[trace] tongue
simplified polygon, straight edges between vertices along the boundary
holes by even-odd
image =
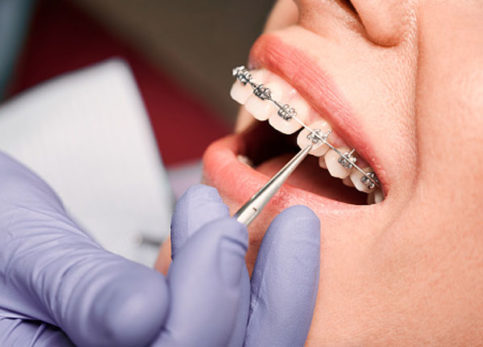
[[[343,185],[341,180],[330,176],[327,170],[320,168],[318,164],[318,158],[313,156],[308,156],[292,174],[288,179],[287,183],[299,188],[325,197],[331,199],[343,202],[360,205],[366,204],[367,195],[358,191],[354,188]],[[286,153],[267,160],[256,167],[256,170],[266,175],[271,177],[278,171],[292,158],[293,154]]]

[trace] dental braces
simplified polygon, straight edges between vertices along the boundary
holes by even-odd
[[[283,119],[287,121],[293,119],[309,132],[306,138],[316,146],[320,141],[336,152],[339,156],[338,163],[348,170],[353,168],[360,172],[363,175],[360,180],[368,189],[373,189],[376,187],[380,187],[380,183],[374,172],[366,172],[356,164],[357,158],[354,154],[356,149],[351,149],[350,151],[343,153],[327,141],[333,130],[330,130],[323,134],[320,129],[312,129],[298,118],[296,110],[288,104],[283,104],[272,98],[270,89],[266,87],[262,84],[258,84],[253,81],[252,76],[248,69],[244,65],[233,68],[233,76],[244,85],[250,85],[253,89],[253,93],[259,98],[264,101],[271,101],[278,109],[277,114]]]

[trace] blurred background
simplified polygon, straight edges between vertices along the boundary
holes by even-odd
[[[0,0],[0,150],[12,156],[37,173],[57,192],[71,216],[109,250],[148,265],[153,264],[160,243],[169,235],[169,223],[175,201],[189,185],[200,181],[202,165],[200,160],[205,149],[212,141],[229,133],[234,125],[237,107],[228,94],[233,81],[231,68],[246,63],[249,48],[260,33],[274,0],[204,0]]]
[[[168,1],[147,0],[0,0],[0,94],[4,101],[29,88],[63,73],[75,70],[112,57],[120,57],[126,60],[132,69],[149,115],[166,165],[199,158],[207,144],[230,131],[236,117],[236,106],[229,98],[229,89],[232,82],[231,70],[236,64],[245,64],[249,48],[261,31],[273,0],[238,1],[234,0],[211,0],[207,1],[187,0]],[[182,146],[173,146],[173,141],[179,141],[178,134],[182,128],[184,133]],[[191,122],[192,127],[186,127],[186,122]]]

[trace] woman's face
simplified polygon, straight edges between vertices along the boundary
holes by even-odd
[[[325,169],[318,167],[318,157],[309,158],[250,228],[251,248],[247,260],[249,267],[253,266],[258,246],[269,223],[282,209],[295,204],[305,204],[317,213],[321,221],[321,266],[318,299],[308,340],[308,345],[477,344],[483,341],[483,180],[483,2],[468,0],[352,0],[279,0],[269,18],[265,32],[253,46],[250,57],[252,68],[271,71],[254,73],[261,81],[266,78],[276,90],[279,76],[294,89],[278,93],[281,98],[293,100],[302,97],[312,110],[307,122],[325,119],[334,131],[334,139],[355,148],[365,166],[370,166],[379,178],[385,198],[382,203],[360,206],[361,198],[354,188],[345,187],[340,179],[330,178]],[[237,154],[248,155],[251,137],[240,133],[214,143],[205,154],[205,182],[216,186],[234,213],[289,157],[266,158],[254,168],[237,161]],[[241,110],[238,125],[239,132],[256,122],[246,109],[261,107],[252,105]]]

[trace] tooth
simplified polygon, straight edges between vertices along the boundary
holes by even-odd
[[[270,114],[276,112],[277,108],[274,103],[268,100],[263,100],[259,98],[259,97],[252,93],[248,98],[245,104],[246,110],[255,118],[261,121],[267,120]],[[268,83],[263,87],[270,89],[272,99],[278,100],[281,93],[280,90],[280,86],[274,83]]]
[[[310,128],[315,131],[319,130],[321,135],[325,134],[331,129],[328,123],[323,120],[319,120],[309,125],[309,129]],[[297,143],[300,148],[306,147],[312,140],[308,138],[311,133],[308,129],[303,129],[297,137]],[[326,153],[329,147],[321,142],[320,142],[308,153],[320,157]]]
[[[327,168],[329,172],[332,176],[337,177],[343,179],[349,176],[351,169],[348,169],[342,166],[339,162],[340,155],[335,151],[331,149],[325,155],[325,160]],[[341,153],[345,153],[350,150],[347,148],[337,148]]]
[[[381,202],[385,199],[384,198],[382,191],[379,189],[375,190],[368,194],[367,198],[367,202],[369,205],[372,204],[376,204]]]
[[[239,81],[237,80],[233,85],[230,91],[230,95],[232,99],[243,105],[246,101],[253,91],[252,87],[248,84],[244,85]]]
[[[325,159],[322,155],[319,159],[319,166],[324,169],[327,169],[327,165],[326,164]]]
[[[374,199],[375,203],[379,203],[383,201],[384,200],[384,196],[383,192],[379,189],[375,190],[373,194],[374,194]]]
[[[362,192],[364,192],[368,193],[374,190],[374,187],[373,189],[369,189],[361,180],[361,179],[364,175],[359,171],[357,170],[353,170],[350,175],[350,178],[356,189]],[[373,171],[369,168],[366,168],[362,170],[366,172],[370,172]]]
[[[248,156],[242,155],[241,154],[237,156],[238,161],[239,161],[244,164],[248,166],[252,167],[254,166],[252,160],[247,157]]]
[[[349,176],[345,177],[343,180],[342,178],[342,183],[347,186],[350,187],[354,187],[354,185],[351,180],[350,177],[351,176]]]
[[[366,200],[368,205],[376,204],[375,203],[375,192],[372,192],[367,195],[367,200]]]
[[[237,78],[230,91],[231,98],[241,104],[245,104],[249,96],[253,94],[253,87],[248,83],[244,85]],[[256,70],[249,73],[252,77],[251,80],[256,83],[264,83],[266,76],[266,70]]]
[[[305,122],[308,116],[309,110],[309,105],[304,101],[300,99],[294,99],[287,104],[286,109],[281,111],[277,108],[276,112],[272,113],[269,118],[270,125],[279,131],[285,134],[291,134],[295,132],[303,126],[293,118],[287,120],[282,117],[278,112],[286,112],[290,113],[291,109],[295,111],[295,115],[300,122]],[[282,104],[283,107],[286,104]]]

